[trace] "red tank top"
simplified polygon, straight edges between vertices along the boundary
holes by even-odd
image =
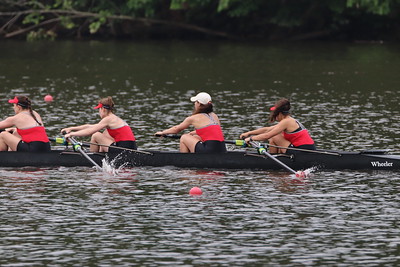
[[[210,124],[204,127],[197,129],[196,130],[196,134],[199,135],[202,141],[203,142],[211,140],[220,141],[224,141],[224,136],[222,130],[220,126],[217,122],[215,122],[212,116],[208,114],[204,113],[202,113],[206,116],[210,118],[211,122]]]
[[[34,127],[26,129],[17,129],[18,134],[21,136],[21,140],[27,143],[33,142],[34,141],[49,142],[49,140],[44,127],[42,126],[38,126]]]
[[[308,130],[300,123],[296,120],[296,121],[300,127],[300,129],[296,131],[291,133],[283,132],[284,138],[289,141],[295,146],[307,145],[311,145],[315,143],[309,134]]]
[[[134,134],[131,129],[128,125],[126,125],[119,128],[113,129],[107,129],[107,130],[110,135],[110,136],[114,138],[115,142],[126,141],[136,141]]]

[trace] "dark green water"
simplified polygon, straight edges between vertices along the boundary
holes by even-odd
[[[97,172],[91,168],[17,169],[2,168],[0,174],[0,266],[133,266],[254,266],[296,265],[301,266],[358,266],[395,265],[400,263],[399,200],[400,176],[398,172],[371,172],[353,171],[317,172],[304,184],[293,184],[285,172],[189,170],[166,168],[140,168],[121,170],[115,175]],[[266,125],[269,107],[279,98],[288,97],[292,100],[294,116],[307,126],[320,148],[358,150],[373,148],[399,152],[400,103],[400,50],[397,44],[250,44],[207,42],[64,42],[42,43],[0,42],[0,94],[2,119],[13,114],[7,100],[17,94],[28,94],[33,100],[34,108],[41,113],[50,136],[57,136],[63,127],[99,121],[98,114],[92,109],[100,97],[112,95],[117,105],[117,113],[134,128],[140,148],[178,149],[176,140],[162,140],[152,137],[153,133],[180,122],[192,111],[189,97],[200,91],[209,91],[222,122],[226,138],[235,140],[242,131]],[[200,198],[187,194],[192,186],[200,186],[204,192]],[[42,98],[49,92],[56,100],[46,104]]]

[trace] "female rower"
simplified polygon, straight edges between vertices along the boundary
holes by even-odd
[[[65,138],[76,136],[87,136],[91,135],[90,148],[90,152],[120,152],[120,149],[109,147],[112,146],[117,146],[123,148],[133,149],[136,150],[137,148],[136,140],[134,134],[128,124],[123,120],[114,114],[114,103],[111,96],[109,96],[100,100],[98,104],[94,109],[99,109],[99,113],[101,120],[96,124],[86,124],[78,126],[65,128],[61,130],[62,134],[66,133]],[[105,131],[101,132],[99,131],[105,129]]]
[[[3,129],[11,127],[15,127],[17,129],[11,129],[0,133],[0,151],[5,151],[9,150],[14,151],[45,152],[51,149],[48,137],[41,118],[39,114],[33,110],[32,111],[31,102],[27,96],[16,96],[12,99],[8,100],[8,102],[13,104],[14,111],[16,115],[7,118],[0,122],[0,129]]]
[[[194,110],[191,116],[187,117],[183,122],[166,130],[157,132],[156,135],[160,135],[175,134],[180,132],[190,126],[194,126],[195,130],[187,134],[183,134],[180,139],[180,152],[187,153],[191,152],[194,153],[221,153],[226,152],[226,148],[223,134],[218,116],[213,111],[213,105],[211,101],[211,97],[208,93],[202,92],[189,99],[194,103]]]
[[[286,153],[288,147],[298,148],[312,150],[316,149],[314,142],[308,131],[301,123],[290,116],[290,110],[291,106],[289,100],[285,99],[280,99],[274,106],[270,108],[271,112],[269,119],[269,122],[273,122],[278,121],[278,124],[269,127],[265,127],[243,133],[240,136],[241,139],[245,138],[246,143],[253,141],[260,141],[269,140],[270,147],[269,150],[272,153]],[[285,147],[283,148],[278,148],[273,146]]]

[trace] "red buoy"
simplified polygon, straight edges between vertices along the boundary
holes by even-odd
[[[201,189],[198,187],[194,187],[190,189],[189,194],[192,195],[201,195],[203,193]]]
[[[44,97],[44,101],[48,102],[52,102],[53,101],[53,97],[49,94]]]

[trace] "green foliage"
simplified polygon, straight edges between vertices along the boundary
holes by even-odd
[[[259,8],[263,8],[264,6],[265,5],[258,0],[249,0],[245,2],[244,1],[236,0],[226,0],[227,4],[224,9],[230,17],[244,17],[251,16],[252,13],[257,11]],[[219,9],[220,12],[223,9]],[[220,8],[221,6],[221,1],[220,3]]]
[[[220,11],[227,9],[231,1],[229,0],[220,0],[218,6],[218,12],[222,12]]]
[[[22,22],[24,24],[32,24],[36,25],[40,23],[44,18],[44,16],[39,13],[35,12],[30,14],[29,14],[26,16],[24,18]]]
[[[60,16],[60,19],[62,26],[66,28],[67,29],[73,29],[76,25],[73,21],[71,17],[67,16]]]
[[[177,10],[182,9],[184,4],[187,1],[185,0],[171,0],[170,7],[171,10]]]
[[[128,8],[132,13],[131,14],[141,13],[146,17],[150,17],[154,15],[155,11],[155,0],[128,0],[126,4],[126,5]]]
[[[30,31],[27,35],[27,41],[34,41],[47,40],[54,41],[57,35],[52,31],[47,31],[41,28],[42,29],[40,29],[36,31]]]
[[[238,36],[254,36],[267,37],[273,33],[298,34],[321,31],[333,33],[341,31],[348,31],[357,26],[366,32],[366,28],[377,32],[390,27],[394,29],[400,25],[400,18],[396,15],[400,13],[400,0],[258,0],[112,0],[22,0],[17,2],[13,1],[5,1],[2,11],[34,11],[30,13],[21,15],[22,19],[18,23],[31,26],[37,25],[27,38],[31,39],[54,38],[54,36],[46,30],[38,30],[44,21],[58,17],[60,22],[57,26],[62,26],[65,30],[74,31],[79,27],[79,34],[103,34],[113,27],[113,32],[120,21],[119,15],[125,18],[151,18],[165,21],[165,24],[178,22],[215,31],[224,32]],[[55,25],[49,23],[49,29]],[[155,24],[147,24],[144,28]],[[78,16],[73,13],[80,12]]]
[[[58,9],[58,8],[60,9],[64,9],[68,10],[73,8],[73,1],[71,0],[55,0],[53,6],[53,8]]]
[[[91,34],[93,34],[97,32],[100,28],[101,26],[107,22],[107,17],[110,16],[111,13],[108,11],[107,11],[104,10],[99,12],[99,15],[97,20],[91,23],[90,22],[89,29]]]
[[[396,0],[347,0],[347,7],[354,7],[360,9],[364,9],[368,12],[374,14],[381,15],[385,15],[389,14],[391,10],[390,7],[391,4],[397,2]]]

